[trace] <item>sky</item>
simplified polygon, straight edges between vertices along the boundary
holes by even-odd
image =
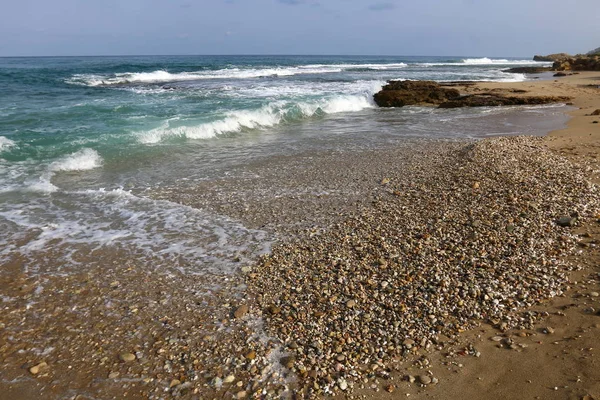
[[[241,54],[388,55],[485,56],[489,57],[524,56],[561,52],[580,53],[600,47],[600,0],[380,0],[51,0],[0,0],[3,17],[0,26],[0,56],[130,55]]]

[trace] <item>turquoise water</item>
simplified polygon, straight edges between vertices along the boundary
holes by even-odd
[[[513,65],[540,65],[529,60],[450,57],[384,57],[156,56],[128,57],[0,58],[0,261],[21,263],[25,270],[67,269],[80,266],[82,254],[117,247],[139,257],[149,255],[182,271],[202,273],[208,269],[227,271],[232,252],[248,251],[250,255],[268,248],[268,235],[221,216],[167,202],[152,200],[150,193],[166,187],[175,192],[179,186],[220,177],[238,165],[278,155],[332,149],[354,150],[401,143],[404,138],[431,138],[454,139],[518,133],[544,134],[562,120],[562,106],[527,108],[461,110],[437,110],[422,108],[382,110],[375,107],[371,97],[388,79],[404,79],[520,81],[526,76],[501,72]]]

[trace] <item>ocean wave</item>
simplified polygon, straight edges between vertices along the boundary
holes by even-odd
[[[16,145],[16,144],[14,141],[7,138],[3,136],[0,136],[0,152],[1,152],[10,148]]]
[[[102,157],[95,150],[88,148],[84,148],[57,161],[50,163],[49,170],[53,172],[66,171],[81,171],[94,169],[100,167],[102,164]]]
[[[150,72],[128,72],[109,75],[87,74],[76,74],[65,81],[70,84],[89,86],[109,86],[135,84],[162,83],[211,79],[246,79],[268,77],[292,76],[296,75],[337,73],[347,70],[359,69],[382,70],[391,70],[407,67],[406,63],[390,63],[388,64],[318,64],[287,67],[255,68],[229,68],[212,71],[205,71],[170,73],[164,70],[158,70]]]
[[[331,114],[343,112],[354,112],[374,107],[368,95],[340,95],[329,98],[305,102],[278,101],[270,103],[262,108],[254,110],[233,111],[226,114],[223,119],[192,126],[170,126],[168,122],[159,128],[137,133],[138,141],[144,144],[155,144],[169,137],[182,137],[190,139],[206,139],[229,133],[234,133],[246,130],[269,128],[282,123],[296,121],[322,114]]]
[[[548,62],[539,62],[531,60],[519,60],[497,59],[492,59],[485,57],[481,58],[469,58],[460,60],[460,62],[443,62],[435,63],[437,62],[421,63],[416,65],[423,67],[446,66],[492,66],[496,65],[500,66],[521,65],[529,65],[544,66],[553,64]]]

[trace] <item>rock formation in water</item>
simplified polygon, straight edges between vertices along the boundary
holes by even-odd
[[[455,87],[460,87],[460,83],[442,84],[432,81],[389,81],[374,97],[375,103],[381,107],[401,107],[409,105],[436,105],[441,108],[475,107],[494,106],[533,105],[567,102],[571,99],[567,97],[545,96],[516,96],[512,93],[494,92],[485,92],[463,95]]]

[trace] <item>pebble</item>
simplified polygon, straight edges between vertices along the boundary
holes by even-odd
[[[114,371],[116,372],[110,372],[108,376],[109,379],[113,379],[117,378],[120,374],[121,373]]]
[[[289,369],[290,369],[293,367],[296,360],[297,359],[293,356],[286,356],[281,359],[281,364],[285,367]]]
[[[568,216],[560,216],[556,221],[557,225],[561,226],[562,227],[570,227],[574,226],[576,222],[576,218],[575,218]]]
[[[600,295],[600,293],[598,292],[591,292],[590,295],[592,297],[599,297]]]
[[[249,311],[249,307],[245,304],[242,304],[235,309],[234,313],[234,317],[237,319],[244,317]]]
[[[351,308],[355,306],[356,306],[356,301],[354,300],[350,300],[346,302],[346,306],[349,308]]]
[[[348,384],[346,380],[342,378],[338,380],[338,386],[341,390],[345,391],[348,387]]]
[[[181,383],[181,381],[177,379],[172,379],[169,385],[169,388],[172,388],[180,385]]]
[[[48,367],[48,364],[45,362],[40,362],[40,363],[36,365],[29,368],[29,372],[33,375],[36,375],[40,373],[40,372]]]
[[[231,383],[235,380],[235,376],[233,375],[229,375],[225,377],[222,382],[226,384]]]
[[[237,391],[236,398],[239,399],[243,399],[247,397],[247,392],[245,391],[239,391],[238,393]]]
[[[419,383],[424,384],[422,385],[427,385],[431,383],[432,383],[432,379],[430,376],[426,375],[419,375],[418,378]]]
[[[252,350],[247,353],[246,353],[245,357],[250,360],[254,360],[256,357],[256,352],[253,350]]]
[[[119,354],[119,359],[124,362],[131,362],[135,360],[136,358],[136,356],[132,353],[124,352],[126,353],[123,353]]]

